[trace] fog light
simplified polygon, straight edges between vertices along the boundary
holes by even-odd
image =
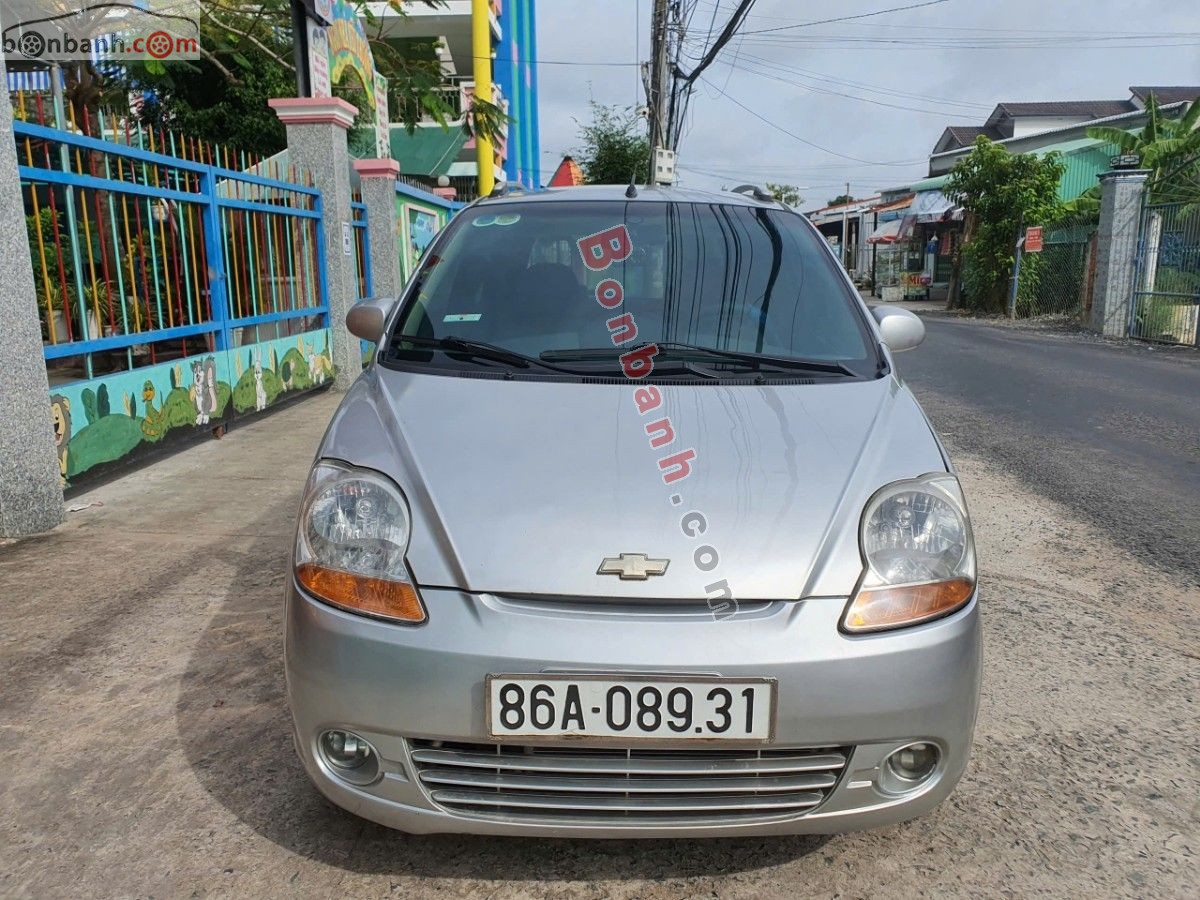
[[[340,770],[353,770],[360,769],[370,761],[373,754],[371,746],[362,738],[352,733],[338,730],[330,730],[321,734],[319,743],[322,755],[328,764]]]
[[[926,781],[936,770],[940,757],[940,751],[935,744],[924,742],[917,742],[901,748],[889,755],[886,761],[886,768],[889,774],[903,783],[902,790],[913,788]]]

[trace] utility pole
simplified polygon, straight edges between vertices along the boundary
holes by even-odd
[[[848,252],[848,206],[843,203],[842,226],[842,244],[841,253],[844,267],[848,270],[850,269]],[[850,195],[850,183],[847,181],[844,197],[849,199]]]
[[[651,181],[658,149],[665,149],[667,143],[668,125],[666,118],[667,104],[669,95],[668,84],[669,73],[667,32],[669,0],[654,0],[651,21],[651,69],[649,83],[647,87],[649,114],[651,161]]]

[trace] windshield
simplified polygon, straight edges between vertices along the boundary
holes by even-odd
[[[392,358],[429,359],[438,338],[461,354],[466,341],[491,347],[472,356],[474,364],[495,366],[498,349],[579,369],[581,361],[603,366],[631,348],[651,342],[663,345],[660,360],[685,359],[701,363],[706,371],[806,362],[828,377],[875,374],[880,359],[856,301],[819,237],[797,215],[782,210],[729,204],[593,201],[554,201],[475,206],[460,213],[434,254],[425,259],[392,341]],[[629,242],[603,270],[587,264],[577,242],[624,224]],[[636,324],[636,333],[626,328],[628,314]],[[405,343],[400,336],[420,337],[422,341]]]

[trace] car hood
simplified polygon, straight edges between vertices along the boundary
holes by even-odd
[[[874,490],[891,481],[947,468],[937,441],[910,392],[894,378],[808,384],[722,385],[660,385],[662,406],[642,415],[635,398],[642,384],[454,377],[400,372],[374,366],[350,389],[328,432],[320,455],[383,471],[403,489],[413,513],[413,537],[407,559],[419,584],[501,595],[696,600],[722,593],[722,582],[739,601],[848,595],[861,572],[857,531],[862,508]],[[625,553],[669,560],[666,574],[630,581],[597,572],[604,560]],[[689,475],[666,484],[661,460],[691,450]],[[669,418],[675,440],[652,448],[646,425]]]

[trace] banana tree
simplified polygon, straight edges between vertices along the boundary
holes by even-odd
[[[1138,156],[1141,166],[1151,172],[1148,182],[1149,198],[1155,202],[1200,202],[1200,101],[1192,102],[1181,118],[1164,117],[1155,97],[1152,93],[1147,100],[1145,126],[1139,131],[1128,131],[1112,126],[1098,126],[1088,129],[1088,137],[1115,145],[1121,154]],[[1067,205],[1072,212],[1085,212],[1098,209],[1101,189],[1097,184]]]

